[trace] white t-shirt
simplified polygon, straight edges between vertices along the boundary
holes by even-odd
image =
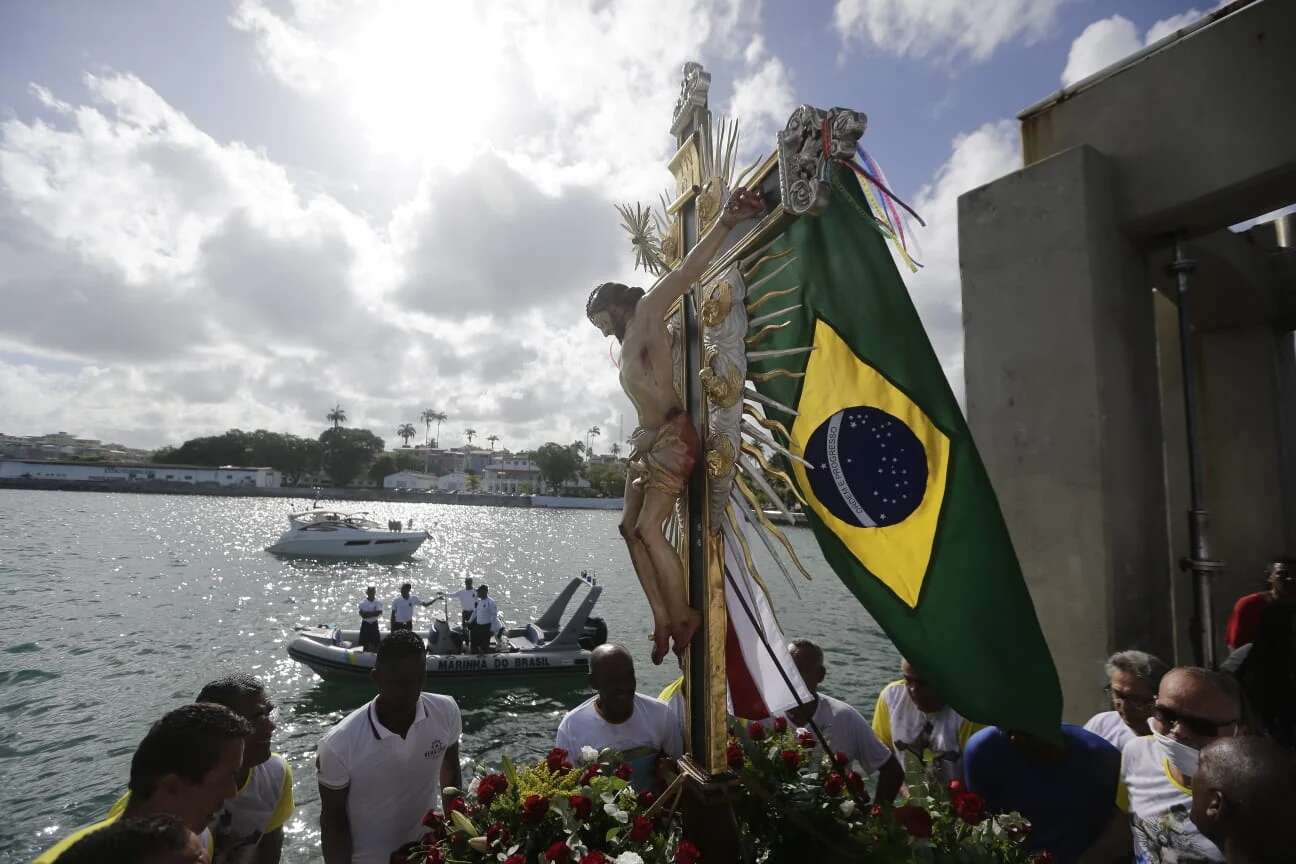
[[[1095,714],[1083,727],[1087,731],[1091,732],[1105,739],[1119,750],[1123,750],[1125,744],[1139,736],[1134,733],[1115,710]]]
[[[479,598],[471,619],[472,623],[479,625],[490,625],[493,633],[497,623],[497,605],[494,599],[488,596],[483,598]]]
[[[597,696],[591,698],[567,714],[560,723],[556,737],[556,745],[576,757],[584,745],[600,750],[610,748],[620,753],[632,767],[631,785],[638,791],[650,790],[654,782],[656,757],[660,751],[672,757],[681,757],[683,750],[680,728],[674,713],[668,705],[645,695],[635,694],[632,715],[623,723],[611,724],[603,718],[596,707]]]
[[[1219,849],[1197,829],[1190,817],[1192,801],[1191,791],[1175,781],[1170,773],[1167,759],[1159,750],[1153,736],[1133,737],[1122,750],[1121,781],[1117,801],[1129,812],[1132,832],[1135,864],[1217,864],[1226,860]]]
[[[453,593],[449,596],[460,604],[463,611],[471,613],[475,606],[478,598],[476,589],[467,588]]]
[[[359,607],[359,613],[362,620],[376,622],[381,618],[382,612],[382,602],[367,599],[360,602]]]
[[[906,764],[905,753],[918,751],[926,764],[937,765],[939,774],[946,780],[962,777],[961,757],[968,740],[981,726],[968,720],[948,705],[933,713],[923,712],[913,701],[903,679],[888,684],[880,693],[875,708],[872,728],[875,734],[884,745],[891,747],[902,765]]]
[[[875,773],[892,755],[891,750],[878,739],[868,721],[854,707],[843,701],[819,692],[817,706],[812,719],[835,752],[843,752],[854,762],[858,762],[865,774]],[[816,744],[815,750],[822,756],[821,746]],[[797,729],[798,733],[811,730],[805,727]],[[772,726],[772,720],[765,720],[764,725]]]
[[[328,789],[349,788],[347,807],[353,847],[352,864],[387,864],[392,851],[422,836],[421,820],[429,809],[440,807],[440,772],[446,751],[459,741],[462,729],[461,713],[453,698],[423,692],[414,721],[404,738],[381,726],[373,700],[350,714],[321,739],[317,754],[318,782]]]
[[[413,622],[414,607],[422,603],[421,599],[417,596],[412,594],[408,598],[398,595],[392,602],[392,609],[394,620],[398,623],[402,623]]]
[[[240,860],[238,851],[257,846],[263,835],[280,829],[292,815],[294,805],[291,769],[282,755],[272,754],[269,760],[254,767],[236,796],[225,800],[209,825],[221,854],[221,860]]]

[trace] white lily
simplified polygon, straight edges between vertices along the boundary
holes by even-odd
[[[580,760],[582,764],[591,764],[597,760],[599,756],[598,750],[592,746],[584,745],[580,751]]]
[[[615,803],[610,801],[604,805],[605,812],[616,821],[621,824],[627,824],[629,820],[629,813],[620,809]]]
[[[844,816],[849,817],[856,811],[856,802],[850,798],[841,803],[840,808],[841,811]]]
[[[631,851],[624,851],[613,860],[614,864],[644,864],[642,857],[636,853]]]

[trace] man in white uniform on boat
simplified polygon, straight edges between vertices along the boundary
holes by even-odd
[[[404,630],[413,631],[414,606],[429,606],[433,601],[424,601],[416,595],[411,594],[411,583],[402,584],[399,596],[392,601],[391,624],[391,631]]]
[[[381,638],[379,627],[379,623],[382,613],[382,603],[375,600],[376,590],[373,586],[369,586],[366,591],[366,599],[360,602],[358,611],[361,618],[361,624],[359,636],[359,642],[365,651],[376,651]]]
[[[491,638],[498,628],[498,612],[497,605],[494,599],[488,596],[488,586],[482,584],[477,590],[477,599],[472,616],[469,630],[471,639],[470,648],[472,654],[488,653]]]
[[[462,610],[462,625],[466,632],[470,624],[477,601],[478,594],[474,586],[472,577],[464,579],[464,589],[450,594],[449,597],[459,602]]]

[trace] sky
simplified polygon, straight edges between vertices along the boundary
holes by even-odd
[[[446,412],[440,444],[457,447],[469,427],[513,450],[582,439],[597,424],[599,451],[633,431],[635,412],[618,390],[615,350],[584,318],[585,297],[599,281],[644,284],[612,204],[655,201],[668,184],[669,124],[684,61],[698,60],[711,72],[710,109],[739,122],[743,165],[772,150],[776,134],[797,104],[852,107],[869,115],[863,143],[929,225],[917,235],[924,269],[905,279],[956,393],[962,393],[962,326],[958,282],[956,197],[1021,167],[1018,111],[1212,11],[1207,0],[840,0],[650,0],[646,2],[369,0],[8,0],[0,4],[0,434],[63,432],[150,448],[236,427],[316,436],[333,405],[396,445],[395,429],[429,407]]]

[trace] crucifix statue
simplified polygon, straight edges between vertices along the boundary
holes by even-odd
[[[666,325],[668,311],[698,282],[731,230],[740,223],[763,214],[764,206],[760,198],[741,188],[732,191],[719,217],[676,267],[660,278],[648,292],[613,282],[598,285],[589,296],[586,309],[588,318],[606,336],[614,336],[622,344],[620,384],[637,411],[637,426],[632,435],[626,480],[623,516],[619,527],[654,617],[652,662],[659,665],[669,649],[681,657],[702,622],[701,614],[689,605],[685,571],[676,548],[664,535],[663,526],[685,489],[699,457],[700,443],[695,426],[675,389],[671,338]]]

